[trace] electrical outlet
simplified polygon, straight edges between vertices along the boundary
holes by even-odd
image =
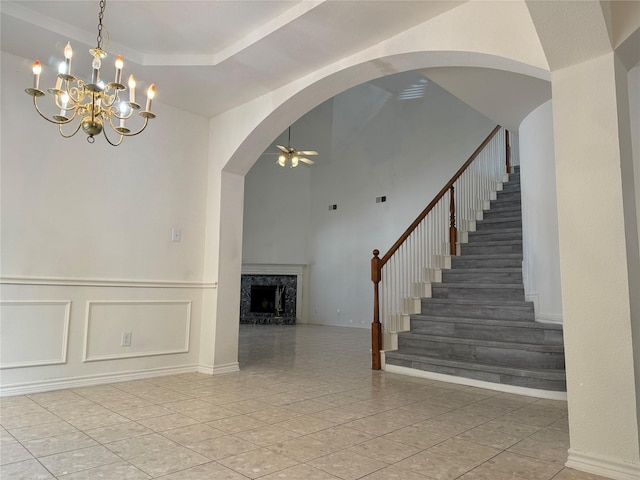
[[[132,332],[128,331],[130,332],[122,332],[121,337],[121,345],[122,347],[131,346],[132,334]]]
[[[181,230],[179,229],[173,228],[171,233],[173,242],[180,242],[181,240]]]

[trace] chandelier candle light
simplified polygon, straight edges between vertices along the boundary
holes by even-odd
[[[32,96],[35,108],[39,115],[49,122],[59,125],[60,135],[69,139],[81,129],[88,135],[87,142],[94,143],[94,136],[103,133],[108,143],[114,146],[119,146],[124,137],[139,135],[145,129],[149,120],[156,117],[150,110],[152,101],[155,96],[155,87],[152,83],[147,92],[146,108],[138,114],[145,120],[140,129],[134,132],[125,126],[125,121],[131,118],[135,110],[142,108],[135,101],[136,80],[131,74],[128,79],[129,97],[128,102],[122,99],[119,94],[128,88],[121,83],[124,63],[121,55],[117,56],[115,63],[115,74],[114,81],[106,84],[100,79],[102,60],[108,55],[102,48],[102,23],[106,0],[101,0],[100,5],[97,41],[97,48],[89,50],[93,57],[91,79],[89,84],[71,74],[71,61],[74,53],[69,42],[64,49],[65,61],[60,63],[56,80],[55,87],[47,90],[53,96],[55,104],[61,111],[50,118],[41,112],[36,99],[47,94],[39,88],[42,66],[37,59],[33,65],[33,87],[25,89],[26,93]],[[78,118],[77,127],[70,133],[63,132],[63,126],[72,122]],[[107,126],[120,137],[117,141],[113,141],[106,135]]]

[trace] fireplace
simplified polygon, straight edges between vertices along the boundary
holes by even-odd
[[[278,289],[276,285],[250,285],[250,313],[276,313],[276,303],[277,299],[276,297]]]
[[[242,274],[241,282],[240,324],[277,324],[292,325],[296,324],[297,298],[297,275],[266,275],[254,274],[250,275]]]

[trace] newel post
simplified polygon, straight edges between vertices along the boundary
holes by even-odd
[[[454,257],[457,253],[457,233],[455,213],[455,192],[453,184],[450,188],[450,222],[449,231],[450,253]]]
[[[506,173],[509,174],[511,173],[511,152],[510,139],[510,135],[508,130],[505,130],[505,135],[506,157]]]
[[[379,250],[375,249],[373,252],[373,257],[371,261],[371,278],[374,284],[374,303],[372,329],[372,349],[372,370],[381,370],[382,329],[380,319],[379,292],[379,284],[381,280],[381,261],[379,257]]]

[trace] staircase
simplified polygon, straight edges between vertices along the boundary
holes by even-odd
[[[468,232],[468,243],[460,244],[460,255],[451,258],[451,269],[442,271],[442,283],[432,284],[432,297],[421,299],[421,313],[410,316],[410,331],[398,333],[398,350],[385,352],[386,364],[502,384],[553,391],[566,391],[562,325],[535,323],[533,303],[525,301],[522,271],[522,229],[519,167],[515,167],[515,173],[509,175],[509,180],[491,203],[490,208],[476,224],[476,231]]]

